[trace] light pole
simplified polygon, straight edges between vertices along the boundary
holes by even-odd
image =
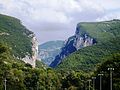
[[[39,82],[37,80],[37,90],[39,90]]]
[[[6,83],[7,81],[5,77],[4,84],[4,89],[6,90]]]
[[[97,75],[100,76],[100,90],[102,90],[102,76],[104,75],[100,73],[100,74]]]
[[[86,84],[84,80],[84,90],[86,90]]]
[[[112,90],[112,70],[113,72],[114,68],[108,68],[108,69],[110,72],[110,90]]]
[[[96,77],[92,77],[93,81],[93,90],[95,90],[95,81]]]
[[[91,79],[88,80],[89,84],[89,90],[90,90],[90,85]]]

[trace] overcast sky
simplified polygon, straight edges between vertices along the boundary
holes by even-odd
[[[35,33],[37,37],[40,44],[51,40],[66,40],[69,36],[73,35],[75,31],[76,25],[78,22],[93,21],[97,21],[110,20],[114,18],[116,19],[120,19],[120,0],[0,0],[0,13],[12,16],[19,18],[26,27]]]

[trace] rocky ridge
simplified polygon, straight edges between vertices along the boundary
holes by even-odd
[[[50,64],[50,67],[55,67],[62,62],[62,59],[74,52],[82,48],[93,45],[93,44],[97,43],[95,39],[90,36],[87,32],[81,32],[84,31],[80,29],[82,28],[78,28],[78,25],[76,29],[75,35],[71,36],[73,37],[68,38],[68,40],[67,40],[65,45],[64,46],[61,50],[60,54],[56,56],[54,61]]]

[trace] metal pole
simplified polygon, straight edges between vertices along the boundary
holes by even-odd
[[[89,90],[90,90],[90,80],[89,82]]]
[[[6,90],[6,81],[7,81],[5,77],[4,84],[4,89]]]
[[[109,71],[110,69],[110,90],[112,90],[112,70],[113,72],[114,68],[108,68]]]
[[[112,90],[112,70],[110,70],[110,90]]]
[[[89,90],[90,90],[90,84],[91,80],[90,79],[88,80],[89,84]]]
[[[37,83],[37,90],[38,90],[38,81]]]
[[[85,90],[88,89],[86,87],[86,83],[85,81],[84,86]]]
[[[100,90],[102,90],[102,86],[101,83],[102,77],[100,75]]]
[[[92,77],[93,81],[93,90],[95,90],[95,81],[96,77]]]
[[[95,90],[95,80],[93,80],[93,90]]]
[[[102,78],[103,74],[98,74],[99,77],[100,75],[100,90],[102,90]]]

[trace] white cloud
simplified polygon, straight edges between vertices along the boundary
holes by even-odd
[[[61,39],[61,35],[55,35],[54,31],[57,30],[61,31],[61,33],[65,33],[65,37],[63,38],[62,36],[62,39],[66,39],[65,38],[70,36],[73,32],[74,33],[75,26],[78,22],[83,21],[88,21],[105,20],[111,18],[119,18],[119,16],[120,16],[118,12],[119,12],[120,4],[119,6],[120,0],[0,0],[0,13],[3,13],[9,15],[14,16],[22,20],[22,21],[26,26],[34,31],[39,38],[41,43],[47,39],[40,35],[44,32],[44,35],[49,36],[49,35],[51,31],[51,36],[54,32],[54,35],[55,39]],[[53,37],[48,37],[49,40],[53,40]],[[114,10],[118,10],[113,14],[112,14]],[[52,30],[49,32],[48,34],[48,30]],[[67,30],[67,34],[66,32]]]
[[[107,10],[113,9],[120,8],[120,0],[93,0],[93,2],[97,3],[97,4]]]
[[[53,23],[54,22],[59,23],[57,22],[62,23],[69,23],[69,19],[67,17],[63,12],[51,10],[45,9],[41,9],[40,11],[34,10],[35,11],[31,11],[30,17],[32,17],[32,20],[43,22],[49,22]]]
[[[76,17],[71,17],[70,14],[75,13],[79,13],[83,11],[83,12],[87,10],[87,9],[90,10],[100,11],[101,13],[101,7],[100,7],[94,3],[92,2],[88,2],[88,0],[83,1],[69,0],[70,1],[64,0],[36,0],[38,1],[32,0],[18,0],[20,1],[16,0],[0,0],[1,5],[5,6],[4,7],[3,13],[9,14],[17,17],[24,20],[24,18],[26,18],[31,19],[37,21],[35,20],[43,21],[43,20],[48,22],[48,21],[50,22],[67,23],[71,21],[71,18],[75,19],[74,18]]]
[[[103,21],[116,19],[120,19],[120,12],[115,12],[113,13],[109,13],[102,17],[96,19],[96,21]]]

